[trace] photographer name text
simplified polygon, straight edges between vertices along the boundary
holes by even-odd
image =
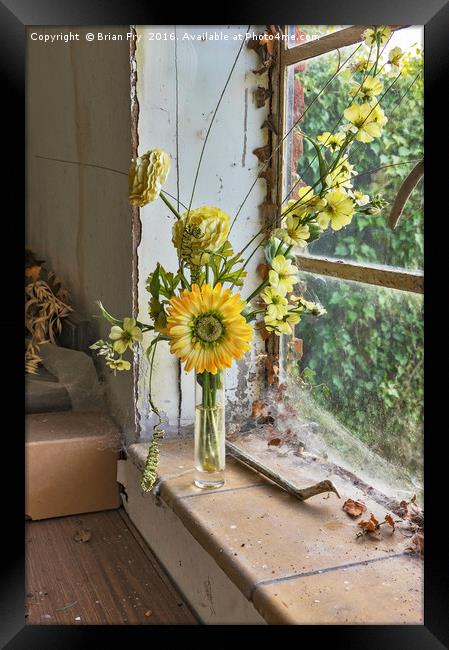
[[[134,32],[122,33],[105,32],[101,31],[84,33],[74,32],[51,34],[47,33],[31,32],[30,37],[31,41],[37,41],[48,44],[63,43],[78,41],[99,42],[132,41],[138,42],[144,38],[150,41],[187,41],[191,42],[206,41],[235,41],[264,40],[293,42],[300,43],[318,39],[318,35],[298,34],[259,34],[254,32],[238,33],[229,33],[218,30],[200,32],[177,32],[173,31],[167,32],[158,31],[154,32],[147,32],[143,35]]]

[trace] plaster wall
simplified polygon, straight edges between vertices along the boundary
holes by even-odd
[[[131,214],[127,199],[127,173],[131,152],[129,43],[125,40],[118,42],[87,42],[84,35],[99,28],[85,27],[59,27],[27,28],[26,75],[26,150],[27,179],[26,194],[26,244],[54,270],[71,292],[75,308],[93,319],[95,338],[107,337],[108,327],[100,318],[96,300],[100,299],[112,313],[122,316],[131,314],[132,296],[132,253]],[[132,373],[112,374],[107,370],[104,374],[109,411],[131,440],[135,433]],[[45,43],[31,39],[31,32],[42,34],[63,34],[71,31],[80,33],[80,41]],[[98,165],[125,172],[125,175],[99,168],[71,164],[62,161],[74,161]],[[114,33],[125,35],[130,30],[125,27],[114,27]]]
[[[188,207],[200,154],[212,116],[227,78],[246,32],[246,26],[231,26],[197,27],[169,26],[146,26],[137,28],[138,39],[136,52],[137,80],[139,154],[153,148],[162,148],[172,156],[172,165],[164,190],[178,197]],[[267,86],[267,75],[257,75],[251,72],[259,66],[258,57],[244,45],[219,108],[205,150],[192,206],[215,205],[234,216],[259,171],[258,159],[252,151],[266,143],[265,131],[261,126],[267,115],[267,108],[256,108],[253,94],[258,85]],[[138,285],[139,319],[148,320],[148,294],[145,288],[146,279],[158,260],[169,271],[177,268],[176,252],[171,243],[171,229],[175,218],[160,199],[141,208],[142,238],[138,253],[139,276]],[[193,376],[180,369],[177,359],[169,353],[167,343],[162,343],[157,349],[153,388],[154,401],[165,417],[166,432],[177,431],[193,422]],[[259,340],[244,359],[227,372],[226,383],[228,404],[237,409],[249,410],[252,401],[258,397],[256,358],[264,346]],[[230,239],[237,252],[261,227],[259,205],[263,202],[266,190],[264,180],[258,180],[231,233]],[[138,384],[138,405],[142,438],[150,437],[152,429],[152,419],[148,412],[148,365],[144,356],[140,361]],[[260,250],[250,262],[242,296],[247,297],[259,282],[255,270],[262,259]],[[205,32],[226,35],[228,40],[200,39]],[[178,94],[176,98],[176,75],[178,80]],[[177,152],[176,141],[177,131],[179,144]]]

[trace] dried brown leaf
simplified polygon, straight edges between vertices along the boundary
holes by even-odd
[[[355,500],[349,498],[345,502],[341,508],[349,515],[353,517],[357,517],[367,510],[366,506],[363,502]],[[361,521],[359,525],[363,523]]]
[[[282,443],[282,439],[278,437],[275,437],[268,440],[268,446],[280,446],[284,443]]]
[[[252,410],[251,417],[255,419],[262,417],[267,417],[269,414],[269,407],[266,403],[261,400],[255,400],[252,404]]]
[[[385,521],[386,521],[388,525],[392,527],[393,531],[395,530],[395,523],[391,514],[387,513],[385,516]]]
[[[364,520],[360,521],[357,525],[367,532],[372,532],[377,531],[379,527],[379,522],[375,517],[372,512],[369,520]]]
[[[416,504],[416,495],[414,495],[409,502],[404,500],[400,502],[400,508],[397,514],[402,518],[420,527],[424,527],[424,514],[420,507]]]
[[[416,532],[410,540],[409,546],[405,550],[410,552],[419,554],[424,556],[424,534],[421,532]]]
[[[73,537],[73,540],[77,542],[82,542],[84,543],[89,541],[91,537],[91,533],[90,530],[86,529],[81,529],[77,531]]]

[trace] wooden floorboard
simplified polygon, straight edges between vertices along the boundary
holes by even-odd
[[[172,625],[199,624],[187,604],[125,514],[121,511],[115,510],[26,523],[26,602],[27,624],[87,624]],[[87,541],[75,541],[81,537]]]

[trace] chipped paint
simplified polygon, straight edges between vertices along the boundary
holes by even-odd
[[[248,106],[248,88],[245,88],[245,102],[244,123],[243,142],[242,163],[242,167],[245,167],[245,163],[247,146],[247,128]]]
[[[188,204],[197,163],[203,142],[197,135],[201,132],[206,133],[210,120],[238,48],[234,42],[186,41],[179,40],[175,59],[175,43],[146,39],[147,27],[136,27],[138,34],[143,36],[136,48],[136,95],[139,99],[139,114],[138,131],[141,152],[156,146],[166,149],[172,157],[172,167],[165,188],[175,197],[179,191],[181,201]],[[252,73],[255,60],[254,53],[244,46],[209,137],[195,195],[195,204],[216,204],[233,216],[261,170],[255,159],[248,165],[247,153],[267,143],[261,124],[268,118],[268,106],[257,109],[249,99],[261,83],[260,77]],[[160,409],[165,412],[167,434],[180,432],[193,424],[193,376],[179,369],[178,360],[171,355],[166,344],[161,344],[156,352],[154,374],[154,398]],[[141,209],[142,231],[137,250],[139,272],[136,276],[139,319],[145,322],[148,318],[145,279],[158,260],[172,271],[176,266],[176,253],[171,245],[172,220],[159,201]],[[258,395],[257,381],[262,377],[258,356],[264,349],[264,342],[257,340],[243,363],[235,364],[226,374],[227,397],[234,413],[244,413]],[[239,250],[260,228],[259,206],[265,199],[264,182],[257,182],[230,237],[235,249]],[[137,401],[143,437],[151,436],[151,423],[148,417],[148,367],[145,357],[141,354],[136,379],[138,397]],[[248,268],[250,275],[241,296],[246,297],[258,284],[256,270],[264,257],[261,252],[254,255]],[[244,32],[246,26],[219,27],[232,34]],[[177,101],[180,115],[178,138],[173,122]],[[151,32],[170,32],[170,27],[151,27]],[[176,94],[176,61],[177,61],[179,86]],[[193,27],[186,31],[201,32],[200,28]],[[242,150],[235,144],[243,141]],[[147,335],[144,344],[151,340]]]

